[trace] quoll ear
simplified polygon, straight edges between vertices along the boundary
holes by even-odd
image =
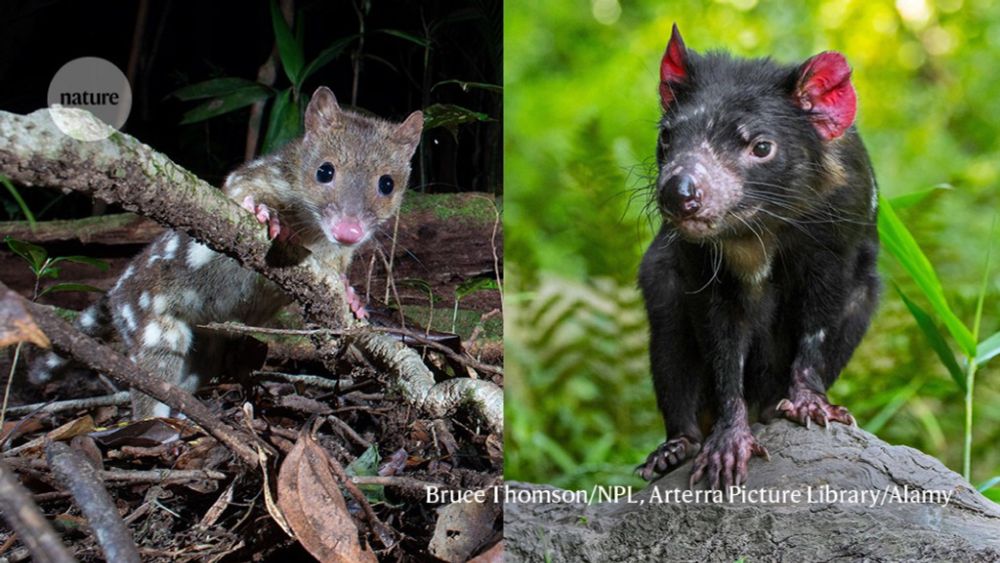
[[[827,141],[838,138],[854,123],[857,109],[857,95],[850,80],[851,70],[843,54],[833,51],[827,51],[814,56],[800,66],[794,94],[794,103],[809,113],[814,125],[822,138]]]
[[[336,124],[342,111],[332,91],[327,86],[320,86],[314,93],[307,107],[305,114],[305,126],[306,132],[318,131],[330,128]]]
[[[684,82],[688,74],[686,49],[676,23],[673,23],[671,36],[661,61],[659,90],[663,109],[667,110],[675,98],[672,85]]]
[[[406,118],[403,123],[398,126],[393,135],[393,139],[397,142],[404,145],[410,145],[415,149],[420,142],[423,129],[424,119],[421,111],[415,111]]]

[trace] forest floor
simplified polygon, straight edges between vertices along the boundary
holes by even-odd
[[[266,489],[281,489],[277,468],[309,430],[324,453],[361,484],[364,500],[345,494],[347,509],[361,533],[362,545],[370,547],[381,561],[463,560],[494,547],[502,533],[502,515],[492,504],[462,506],[477,513],[449,514],[438,504],[428,502],[423,486],[429,483],[448,489],[483,489],[500,483],[503,465],[502,435],[489,432],[473,413],[461,410],[448,417],[430,418],[405,404],[387,385],[385,374],[348,350],[335,373],[323,367],[308,336],[254,336],[268,346],[265,360],[249,383],[216,378],[196,393],[221,418],[247,428],[280,453],[267,469],[242,465],[227,449],[186,420],[162,419],[132,422],[127,397],[107,406],[6,415],[0,435],[3,462],[16,472],[79,561],[102,559],[89,524],[45,464],[44,441],[65,440],[97,466],[144,560],[178,561],[195,560],[258,561],[307,556],[301,544],[284,533],[269,512]],[[503,366],[502,313],[498,274],[502,275],[502,233],[494,197],[480,194],[428,195],[410,193],[394,241],[391,222],[355,259],[349,279],[369,305],[375,323],[398,325],[402,314],[409,330],[447,339],[428,330],[458,335],[463,356],[489,366]],[[78,223],[50,224],[27,234],[20,223],[0,223],[0,233],[44,246],[50,256],[82,255],[107,261],[108,271],[63,261],[58,280],[43,280],[40,285],[71,282],[109,289],[134,255],[161,229],[144,219],[123,219],[124,228],[102,231],[102,219],[88,219],[93,230]],[[119,391],[109,380],[83,368],[72,368],[39,388],[26,384],[23,373],[38,351],[29,348],[20,357],[10,398],[11,407],[106,395]],[[29,299],[35,294],[35,277],[21,257],[0,250],[0,280]],[[438,380],[471,375],[503,385],[502,370],[483,374],[428,349],[419,349]],[[77,312],[98,298],[94,292],[62,292],[46,294],[38,302]],[[10,561],[24,560],[28,553],[12,532],[0,525],[0,556]],[[301,318],[293,305],[277,319],[280,326],[302,328]],[[305,514],[329,511],[322,498],[303,499]],[[12,351],[0,357],[0,373],[10,373]],[[244,408],[252,403],[252,420]]]

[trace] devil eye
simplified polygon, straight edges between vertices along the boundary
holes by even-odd
[[[335,171],[334,167],[330,162],[325,162],[316,170],[316,179],[319,183],[326,184],[333,181]]]
[[[659,144],[665,147],[669,145],[670,136],[668,129],[662,128],[659,135]]]
[[[753,156],[761,159],[766,158],[772,154],[773,150],[773,143],[766,141],[758,141],[752,146],[751,152]]]
[[[394,188],[394,181],[392,177],[388,175],[384,175],[379,178],[378,185],[378,189],[381,194],[387,196],[391,194]]]

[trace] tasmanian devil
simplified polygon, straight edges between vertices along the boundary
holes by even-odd
[[[671,470],[696,454],[690,485],[706,477],[712,489],[745,483],[750,456],[768,456],[750,431],[749,418],[755,415],[765,422],[778,415],[804,424],[855,423],[847,408],[829,403],[825,392],[848,361],[867,328],[881,288],[877,274],[877,189],[867,152],[854,126],[857,102],[846,59],[838,52],[823,52],[794,67],[767,59],[739,59],[722,52],[697,53],[686,49],[676,24],[661,62],[659,91],[663,114],[659,124],[655,197],[664,222],[642,260],[639,276],[651,330],[650,356],[655,392],[668,437],[638,470],[646,480]]]

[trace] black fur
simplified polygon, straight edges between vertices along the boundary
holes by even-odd
[[[810,112],[793,102],[801,67],[780,65],[768,59],[742,60],[723,53],[697,54],[687,51],[687,80],[671,86],[674,98],[662,117],[657,155],[660,199],[675,165],[697,150],[708,151],[743,191],[716,232],[697,238],[679,229],[669,210],[664,210],[665,222],[644,256],[638,276],[651,326],[650,355],[656,396],[665,424],[668,441],[652,453],[640,473],[647,478],[669,471],[702,448],[691,482],[708,475],[711,486],[740,484],[745,478],[746,460],[752,455],[767,455],[749,434],[749,420],[756,414],[762,421],[781,414],[802,422],[854,421],[844,408],[826,404],[825,394],[853,353],[866,330],[878,299],[875,181],[866,150],[853,125],[839,138],[824,141],[813,125]],[[772,160],[760,164],[746,163],[747,137],[773,139],[778,147]],[[759,250],[762,275],[750,280],[733,265]],[[723,179],[703,185],[705,190],[722,189]]]

